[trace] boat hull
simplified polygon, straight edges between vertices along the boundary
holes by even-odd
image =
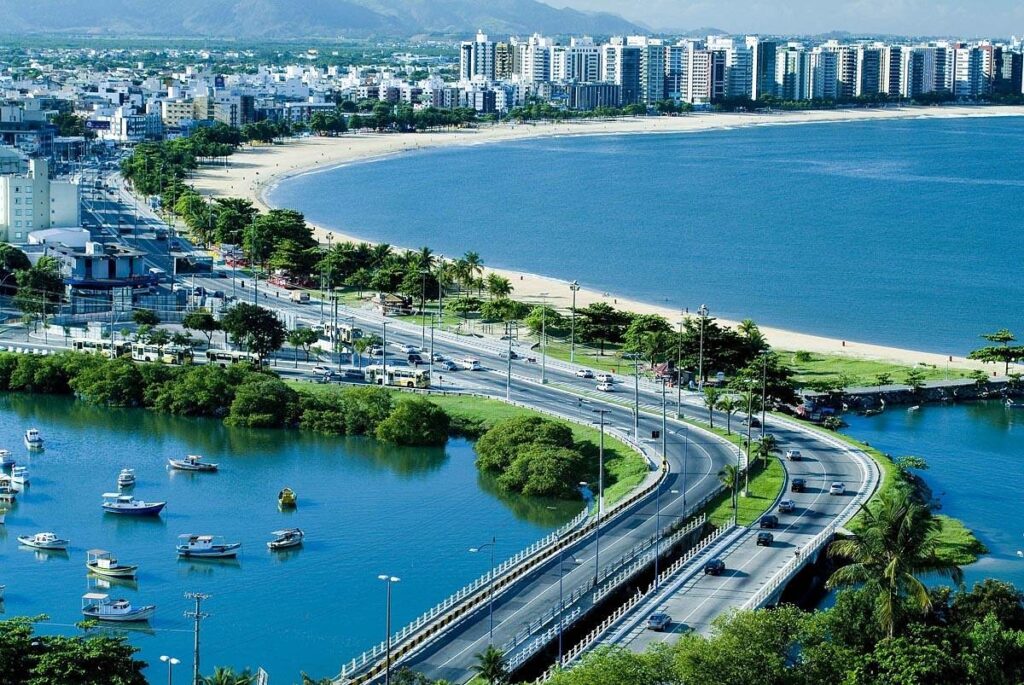
[[[105,614],[87,609],[82,610],[83,616],[96,620],[105,622],[126,623],[147,621],[152,617],[155,612],[156,606],[145,606],[131,612],[123,614]]]
[[[19,537],[17,541],[24,546],[45,551],[66,551],[70,542],[67,541],[58,541],[51,543],[40,543],[32,541],[31,539]]]
[[[152,505],[143,507],[120,507],[103,504],[102,506],[103,510],[108,513],[124,516],[158,516],[166,505],[166,503],[156,503]]]
[[[268,548],[273,551],[276,551],[294,548],[302,545],[303,542],[300,538],[299,540],[280,542],[272,541],[267,543]]]
[[[43,441],[32,441],[25,438],[24,443],[27,449],[35,451],[40,451],[44,449],[44,445]]]
[[[237,556],[240,550],[241,544],[223,547],[225,548],[206,550],[190,550],[186,548],[178,547],[177,552],[178,556],[185,558],[195,558],[216,559],[233,558]]]
[[[134,578],[138,568],[137,566],[121,566],[113,568],[104,568],[91,564],[87,564],[87,569],[92,573],[101,576],[111,578]]]
[[[171,469],[190,472],[216,472],[219,467],[217,464],[209,464],[205,463],[195,464],[174,460],[168,460],[168,464]]]

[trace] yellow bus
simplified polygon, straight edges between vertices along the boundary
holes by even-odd
[[[166,345],[162,347],[155,345],[139,343],[132,343],[131,348],[131,356],[134,361],[163,363],[168,364],[182,364],[193,361],[193,354],[191,348],[172,345]]]
[[[206,358],[208,363],[219,365],[223,368],[241,362],[246,362],[255,364],[259,361],[256,355],[250,352],[216,349],[206,350]]]
[[[124,356],[130,353],[130,348],[129,343],[123,341],[112,344],[109,340],[75,339],[72,343],[74,351],[101,354],[105,356],[110,356],[112,347],[116,357]]]
[[[386,366],[387,379],[384,378],[384,365],[372,365],[364,368],[364,375],[368,383],[382,385],[390,385],[400,387],[425,389],[430,387],[430,375],[428,370],[402,366]]]

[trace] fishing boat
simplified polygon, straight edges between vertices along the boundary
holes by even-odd
[[[0,473],[0,503],[13,503],[16,499],[16,490],[15,490],[12,478],[6,474]]]
[[[5,520],[6,514],[8,510],[5,508],[0,508],[0,525],[5,525]]]
[[[219,464],[203,462],[203,457],[199,455],[189,455],[182,459],[168,459],[170,468],[183,471],[200,472],[216,472]]]
[[[136,478],[134,470],[135,469],[125,468],[120,471],[117,480],[118,488],[126,488],[134,486],[136,482]]]
[[[290,487],[285,487],[278,493],[278,499],[279,507],[283,509],[289,509],[296,508],[297,504],[297,498],[295,493]]]
[[[127,599],[119,599],[111,600],[107,594],[99,593],[88,593],[82,596],[82,613],[85,617],[101,621],[118,622],[134,622],[145,621],[152,617],[155,612],[156,607],[152,605],[133,607]]]
[[[42,450],[44,447],[44,441],[39,431],[34,428],[29,428],[24,435],[24,442],[26,447],[30,450]]]
[[[166,502],[147,502],[135,499],[132,495],[127,495],[120,493],[103,493],[102,507],[105,512],[122,515],[147,516],[153,516],[158,515],[166,505]]]
[[[1009,398],[1005,399],[1005,405],[1007,408],[1020,409],[1024,409],[1024,401],[1015,401]]]
[[[242,543],[228,543],[220,536],[185,534],[178,537],[179,543],[176,547],[177,554],[182,557],[199,558],[232,558],[238,555]]]
[[[4,449],[0,449],[0,468],[9,468],[14,466],[16,462],[11,453],[10,450]]]
[[[908,408],[908,412],[915,412],[920,411],[921,407],[920,405],[914,405]]]
[[[53,532],[41,532],[33,535],[18,536],[18,540],[22,545],[36,549],[51,551],[66,551],[70,543],[69,540],[59,538]]]
[[[0,585],[0,602],[3,602],[4,600],[5,591],[6,587],[5,585]]]
[[[137,572],[138,566],[120,564],[114,555],[110,552],[98,549],[87,550],[87,560],[86,565],[89,571],[98,575],[113,578],[134,578]]]
[[[267,542],[267,547],[271,550],[282,550],[297,547],[303,544],[304,534],[301,529],[295,528],[275,531],[271,533],[275,538],[274,540]]]
[[[23,487],[27,486],[29,483],[29,477],[28,468],[24,466],[16,466],[12,468],[11,479],[13,485]]]

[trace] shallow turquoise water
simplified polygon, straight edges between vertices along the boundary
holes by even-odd
[[[1018,249],[1020,223],[1018,210],[1024,193],[1024,117],[770,126],[685,134],[575,137],[416,152],[284,180],[268,197],[277,205],[299,209],[315,222],[367,238],[412,247],[427,245],[448,256],[476,249],[488,264],[525,270],[648,301],[693,309],[706,302],[714,315],[835,337],[945,353],[963,353],[977,346],[979,333],[1004,327],[1024,332],[1024,287]]]
[[[8,585],[4,616],[48,614],[45,631],[68,631],[79,618],[80,597],[86,591],[85,550],[97,547],[114,551],[123,562],[141,565],[137,588],[117,587],[112,595],[158,606],[150,634],[130,633],[149,663],[166,653],[182,659],[180,679],[191,666],[191,637],[184,592],[201,591],[213,595],[203,608],[212,615],[203,623],[203,662],[208,673],[213,665],[264,666],[278,683],[298,682],[300,669],[317,676],[334,675],[341,663],[384,637],[384,587],[375,577],[387,572],[403,579],[395,588],[394,619],[398,627],[485,571],[487,560],[466,550],[497,535],[500,555],[510,556],[576,513],[574,505],[553,512],[544,503],[502,499],[477,478],[472,445],[454,440],[444,449],[398,449],[365,439],[335,439],[298,432],[228,429],[217,421],[180,419],[150,412],[99,409],[64,398],[0,395],[0,444],[30,466],[31,484],[0,528],[0,584]],[[113,490],[119,469],[134,466],[139,479],[134,494],[141,499],[169,501],[163,516],[154,520],[132,520],[105,514],[99,508],[101,494]],[[184,533],[213,533],[244,543],[238,562],[177,561],[174,550],[177,535]],[[69,555],[49,555],[18,547],[17,535],[51,530],[73,542]],[[197,452],[222,465],[219,474],[184,474],[165,470],[166,458]],[[283,527],[301,527],[308,533],[305,547],[289,554],[272,554],[264,547],[271,531]],[[28,426],[39,427],[48,443],[45,453],[29,457],[20,437]],[[299,494],[299,509],[287,515],[276,508],[276,492],[287,483]]]

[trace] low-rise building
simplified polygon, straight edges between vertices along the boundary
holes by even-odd
[[[43,157],[29,160],[29,172],[25,175],[0,175],[0,241],[26,245],[30,232],[55,227],[77,227],[81,224],[80,203],[80,191],[77,183],[49,180],[49,164]]]

